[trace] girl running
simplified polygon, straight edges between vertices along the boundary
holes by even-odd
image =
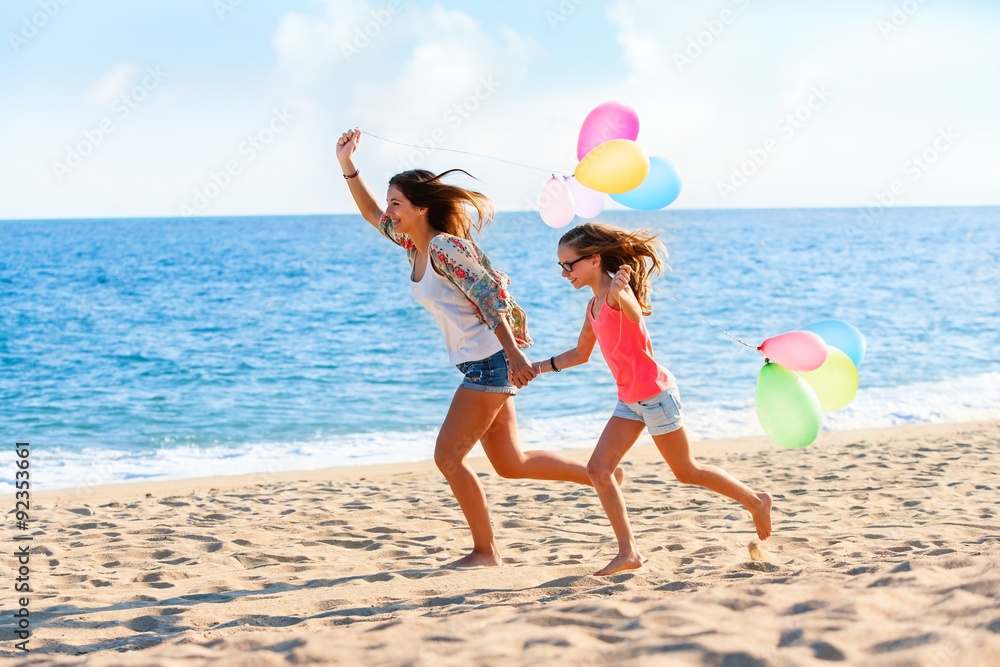
[[[755,491],[717,467],[701,464],[694,461],[683,425],[679,393],[673,375],[653,359],[651,342],[642,317],[650,312],[650,279],[662,271],[666,247],[646,230],[631,232],[600,223],[585,223],[567,232],[559,241],[558,257],[563,276],[577,289],[588,287],[594,291],[576,347],[533,366],[536,373],[555,371],[588,362],[596,341],[617,383],[619,401],[586,467],[614,530],[619,548],[617,556],[596,575],[605,575],[641,567],[642,557],[631,530],[622,492],[611,476],[645,427],[679,483],[700,485],[737,501],[751,513],[759,539],[767,539],[771,532],[771,495]]]
[[[411,268],[410,290],[415,300],[429,311],[444,334],[449,360],[464,376],[437,437],[434,460],[448,482],[472,532],[474,550],[451,566],[494,566],[503,564],[491,526],[484,490],[465,457],[478,440],[498,475],[503,477],[569,481],[592,485],[585,466],[548,451],[521,451],[517,442],[513,394],[537,375],[522,349],[531,344],[524,313],[509,294],[507,275],[493,269],[487,256],[472,242],[471,230],[479,231],[493,219],[493,203],[483,194],[444,183],[440,176],[424,170],[406,171],[391,177],[384,211],[351,159],[362,136],[357,128],[344,133],[338,141],[336,153],[351,193],[362,216],[385,237],[404,248]],[[614,473],[621,480],[621,469]]]

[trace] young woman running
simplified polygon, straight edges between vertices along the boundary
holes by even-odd
[[[586,467],[615,533],[619,548],[617,556],[596,575],[604,575],[641,567],[642,557],[632,533],[622,492],[611,475],[645,428],[649,430],[656,446],[680,483],[699,485],[738,501],[751,513],[759,539],[767,539],[771,532],[771,495],[755,491],[717,467],[697,463],[693,458],[683,425],[679,394],[673,374],[654,360],[650,338],[642,318],[649,308],[650,280],[653,273],[661,273],[666,247],[646,230],[631,232],[600,223],[586,223],[567,232],[559,241],[558,258],[562,274],[577,289],[588,287],[594,291],[576,347],[548,360],[534,363],[536,373],[550,372],[585,363],[598,343],[617,384],[619,401]]]
[[[336,154],[360,214],[388,239],[404,248],[411,267],[410,290],[415,300],[428,310],[444,333],[449,360],[465,377],[455,394],[436,441],[435,462],[447,480],[463,512],[473,537],[473,552],[451,564],[460,567],[501,565],[502,561],[491,526],[484,490],[465,457],[478,440],[497,473],[502,477],[568,481],[592,485],[586,466],[548,451],[520,451],[516,436],[516,418],[513,396],[537,374],[521,349],[531,345],[525,315],[508,292],[509,280],[506,275],[493,269],[487,256],[472,242],[471,229],[479,231],[493,219],[492,201],[480,193],[444,183],[440,178],[454,170],[438,175],[422,170],[405,171],[390,178],[385,211],[363,180],[352,159],[362,134],[356,129],[345,132],[338,141]],[[472,221],[470,209],[475,211],[478,220]],[[623,472],[612,470],[620,481]]]

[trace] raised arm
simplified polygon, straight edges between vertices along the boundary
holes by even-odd
[[[577,346],[554,357],[533,363],[533,367],[538,374],[555,371],[552,366],[553,360],[556,368],[560,371],[566,368],[586,363],[590,358],[596,343],[596,337],[590,323],[589,317],[585,316],[584,324],[579,336]]]
[[[356,128],[344,133],[337,142],[336,155],[344,174],[348,176],[357,173],[358,175],[347,179],[348,187],[361,214],[372,226],[377,228],[384,212],[374,194],[364,181],[353,161],[352,157],[360,142],[361,132]]]

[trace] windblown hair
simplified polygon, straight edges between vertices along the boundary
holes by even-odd
[[[623,264],[631,267],[630,286],[644,312],[648,314],[653,311],[650,303],[651,289],[650,282],[653,277],[662,273],[667,266],[664,260],[668,255],[666,247],[649,229],[642,229],[631,232],[609,225],[596,222],[588,222],[573,228],[561,237],[558,245],[571,247],[582,257],[600,255],[602,269],[613,276]]]
[[[431,171],[416,169],[398,173],[390,179],[389,185],[395,185],[414,206],[428,209],[428,222],[433,229],[472,241],[471,229],[479,232],[492,221],[495,215],[495,209],[491,200],[481,193],[457,186],[444,183],[441,179],[450,173],[461,172],[472,178],[471,174],[460,169],[452,169],[436,175]],[[470,210],[475,210],[477,218],[474,222]]]

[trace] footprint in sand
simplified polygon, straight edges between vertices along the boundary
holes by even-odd
[[[148,632],[156,629],[158,625],[158,619],[153,616],[141,616],[124,623],[125,627],[135,632]]]
[[[264,557],[260,555],[238,554],[233,554],[232,557],[246,569],[251,569],[269,564],[268,560]]]
[[[367,539],[323,539],[318,541],[322,543],[348,549],[366,549],[376,544],[373,540]]]
[[[744,598],[733,598],[719,601],[719,604],[733,611],[738,612],[744,611],[753,607],[764,606],[764,603],[757,600]],[[784,634],[781,638],[784,639]],[[779,648],[781,645],[779,642]]]
[[[750,561],[752,562],[742,564],[743,569],[751,571],[772,573],[780,570],[779,566],[766,561]]]
[[[872,646],[869,650],[870,653],[877,654],[887,653],[915,648],[921,646],[932,643],[936,643],[940,640],[940,636],[935,633],[926,633],[919,636],[904,637],[894,640],[881,642]]]
[[[78,530],[91,530],[97,528],[99,524],[97,523],[82,523],[80,524],[73,524],[68,526],[68,528]]]
[[[189,534],[187,535],[178,535],[178,538],[186,539],[201,543],[200,545],[196,545],[197,548],[208,553],[213,553],[222,549],[223,545],[220,541],[213,537],[194,534]]]
[[[809,601],[798,603],[786,610],[783,614],[787,616],[794,615],[798,615],[825,608],[828,604],[821,600],[809,600]]]
[[[812,648],[815,659],[830,661],[842,661],[847,658],[842,651],[828,642],[822,641],[815,641],[807,645]],[[803,637],[804,633],[803,629],[798,628],[784,631],[778,644],[779,648],[794,646],[802,646],[806,644]]]

